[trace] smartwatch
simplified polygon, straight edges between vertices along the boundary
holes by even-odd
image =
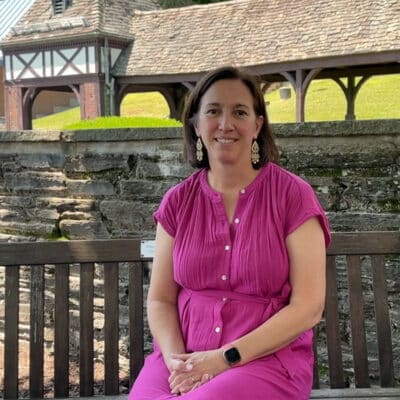
[[[230,348],[226,348],[223,352],[223,356],[226,362],[229,366],[233,366],[241,361],[241,357],[239,352],[237,348],[235,347],[228,347]]]

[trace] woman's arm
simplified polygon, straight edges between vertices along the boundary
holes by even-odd
[[[162,353],[167,366],[171,372],[173,360],[170,359],[171,354],[184,353],[185,349],[181,333],[177,308],[177,299],[178,287],[173,278],[173,266],[172,255],[174,239],[165,230],[158,222],[157,227],[155,243],[155,252],[147,301],[147,305],[148,319],[151,332]]]

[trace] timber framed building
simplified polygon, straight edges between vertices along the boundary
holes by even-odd
[[[37,95],[43,90],[66,91],[74,93],[80,106],[82,118],[93,118],[103,115],[118,115],[123,97],[130,92],[159,91],[166,99],[172,117],[179,118],[184,97],[203,73],[218,66],[230,64],[246,68],[262,77],[264,89],[274,82],[289,81],[296,93],[296,121],[304,121],[304,104],[307,90],[312,79],[333,79],[343,91],[347,102],[346,119],[355,119],[354,103],[358,92],[367,79],[374,75],[400,73],[400,6],[398,0],[337,0],[333,3],[322,0],[299,0],[292,7],[284,0],[235,0],[221,3],[164,10],[158,10],[156,0],[36,0],[32,7],[1,44],[5,59],[5,109],[6,125],[9,130],[30,129],[32,105]]]

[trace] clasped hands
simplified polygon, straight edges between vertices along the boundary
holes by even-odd
[[[197,388],[225,370],[229,368],[223,358],[221,350],[217,349],[218,350],[213,350],[189,353],[171,355],[168,360],[167,364],[170,374],[168,381],[171,389],[171,393],[176,394],[184,394]]]

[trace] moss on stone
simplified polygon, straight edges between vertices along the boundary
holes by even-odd
[[[383,201],[377,201],[377,203],[380,207],[381,211],[387,212],[391,212],[400,213],[400,200],[396,199],[387,199]]]

